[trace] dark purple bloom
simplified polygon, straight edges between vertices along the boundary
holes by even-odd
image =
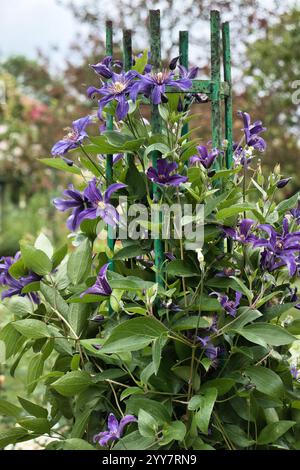
[[[207,169],[211,167],[217,157],[220,153],[221,152],[217,149],[212,149],[209,153],[207,147],[203,145],[201,145],[196,147],[198,152],[198,154],[191,156],[189,162],[193,165],[197,163],[200,163]]]
[[[280,180],[276,183],[277,188],[281,189],[285,187],[289,182],[292,178],[290,176],[289,178],[285,178]]]
[[[60,140],[53,146],[51,151],[52,155],[63,155],[69,151],[78,147],[81,145],[83,141],[88,135],[85,130],[87,126],[91,123],[91,116],[87,116],[76,120],[72,122],[72,128],[69,128],[66,136],[61,140]]]
[[[205,354],[210,360],[214,361],[217,359],[220,352],[220,347],[216,346],[215,347],[211,341],[210,336],[207,336],[203,338],[197,336],[197,340],[201,343],[202,348],[204,349]]]
[[[225,232],[226,236],[231,238],[234,240],[244,244],[247,243],[254,243],[258,238],[254,235],[251,233],[251,229],[254,224],[255,224],[254,220],[250,219],[243,219],[239,225],[239,229],[235,230],[234,228],[228,227],[223,226],[223,231]]]
[[[119,423],[114,414],[110,413],[108,419],[108,430],[101,432],[93,437],[93,440],[95,443],[98,442],[100,446],[106,446],[111,443],[121,438],[126,425],[132,422],[137,422],[137,419],[132,415],[127,415],[122,418]]]
[[[109,265],[109,263],[105,263],[107,264],[103,265],[98,274],[95,284],[89,288],[80,295],[80,297],[82,297],[87,294],[91,294],[105,296],[109,296],[112,292],[112,291],[111,287],[110,287],[106,277],[106,273]]]
[[[126,185],[122,183],[115,183],[109,186],[103,194],[101,192],[96,183],[96,178],[94,178],[87,187],[84,191],[84,196],[89,202],[91,206],[85,213],[84,218],[93,219],[99,216],[109,225],[114,226],[118,223],[119,219],[119,215],[115,207],[110,203],[110,199],[113,193],[118,190],[126,187]]]
[[[0,258],[0,284],[5,285],[9,282],[11,275],[10,277],[9,271],[10,267],[19,259],[21,255],[19,251],[15,254],[14,258],[10,256],[6,257],[4,256]]]
[[[80,225],[83,220],[87,218],[95,218],[93,217],[89,217],[92,206],[91,202],[87,198],[83,193],[75,189],[73,185],[69,185],[69,189],[63,191],[63,195],[67,197],[67,199],[62,199],[56,198],[53,202],[56,208],[61,211],[72,210],[72,213],[69,217],[67,221],[67,226],[71,231],[75,231]]]
[[[122,68],[123,65],[121,61],[117,60],[112,60],[114,59],[110,56],[106,56],[102,61],[94,65],[90,65],[96,73],[106,79],[110,79],[112,76],[114,72],[114,67],[117,67]]]
[[[169,71],[163,71],[161,72],[149,73],[145,75],[139,75],[140,80],[136,81],[132,88],[130,92],[130,96],[134,102],[136,98],[139,93],[143,93],[146,97],[150,98],[153,104],[157,105],[161,103],[166,90],[166,86],[171,86],[179,89],[184,91],[188,89],[192,86],[191,80],[187,78],[179,79],[174,79],[174,73]]]
[[[192,67],[189,69],[181,65],[178,65],[180,79],[195,79],[198,73],[199,67]]]
[[[299,200],[297,205],[298,206],[290,210],[291,215],[295,218],[298,224],[300,223],[300,200]]]
[[[169,260],[170,261],[176,260],[176,259],[175,255],[171,252],[165,252],[164,254],[165,258]]]
[[[236,315],[237,309],[240,304],[240,301],[242,297],[242,293],[238,291],[237,291],[235,296],[235,300],[229,300],[229,297],[225,294],[214,292],[209,295],[216,295],[218,299],[218,300],[223,308],[230,316],[235,317]]]
[[[185,183],[188,179],[187,177],[176,174],[170,174],[178,168],[178,164],[175,162],[170,162],[166,159],[157,159],[157,169],[151,166],[147,171],[147,177],[153,182],[165,186],[178,186],[182,183]]]
[[[37,282],[41,280],[41,276],[40,276],[33,272],[29,272],[28,274],[17,279],[13,278],[8,272],[5,279],[5,283],[2,283],[9,289],[2,291],[1,297],[3,299],[11,297],[17,295],[22,297],[27,296],[35,303],[38,304],[40,301],[39,297],[36,293],[32,292],[26,294],[22,293],[23,288],[28,285],[34,282]]]
[[[256,121],[251,124],[251,119],[249,114],[245,112],[239,111],[238,114],[243,120],[244,124],[244,129],[243,127],[245,138],[246,143],[249,147],[253,147],[256,150],[263,152],[266,148],[266,142],[259,134],[267,129],[262,126],[262,121]]]
[[[254,243],[254,247],[264,247],[264,250],[261,255],[261,265],[263,269],[266,269],[271,272],[285,265],[288,267],[290,275],[292,276],[296,274],[298,263],[298,259],[300,248],[300,232],[289,232],[289,226],[287,218],[284,218],[283,223],[282,234],[278,233],[270,224],[262,224],[257,227],[266,232],[269,236],[269,238],[259,238]]]
[[[111,80],[107,82],[99,89],[92,87],[88,87],[87,93],[89,97],[97,93],[104,96],[99,100],[99,106],[98,115],[99,119],[102,119],[102,112],[104,107],[110,102],[114,100],[117,101],[116,114],[118,120],[124,119],[128,113],[129,105],[127,101],[127,97],[133,85],[133,80],[139,74],[132,70],[127,72],[121,72],[120,74],[112,73]]]

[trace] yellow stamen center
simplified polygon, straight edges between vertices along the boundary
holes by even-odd
[[[114,89],[116,93],[118,93],[122,92],[125,88],[125,84],[121,82],[115,82],[114,85]]]
[[[105,203],[103,201],[99,201],[98,203],[98,207],[101,209],[105,209]]]

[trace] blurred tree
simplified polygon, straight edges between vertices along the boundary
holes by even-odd
[[[248,47],[247,54],[248,66],[244,68],[244,79],[248,84],[244,97],[249,112],[253,111],[256,118],[261,118],[268,129],[268,150],[263,161],[270,166],[272,162],[280,162],[284,168],[285,172],[300,174],[299,142],[300,132],[300,113],[299,109],[300,95],[300,47],[300,31],[299,27],[300,17],[300,9],[294,9],[280,16],[275,24],[266,28],[263,36]]]

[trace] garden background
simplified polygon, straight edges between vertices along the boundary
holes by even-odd
[[[190,63],[200,67],[199,78],[209,78],[209,10],[215,8],[221,11],[222,19],[231,21],[233,71],[234,113],[244,108],[257,119],[261,119],[268,130],[267,150],[261,163],[269,172],[273,171],[275,162],[280,162],[282,173],[293,175],[292,183],[280,194],[286,197],[300,189],[300,116],[298,103],[300,84],[300,1],[270,1],[240,0],[212,2],[204,0],[182,2],[174,0],[155,1],[141,0],[110,0],[109,9],[103,0],[16,0],[13,5],[7,2],[1,6],[3,26],[0,34],[0,255],[12,255],[17,251],[20,238],[32,241],[41,230],[58,246],[67,233],[64,215],[55,210],[50,201],[60,194],[66,183],[65,177],[41,164],[37,159],[49,157],[52,145],[61,135],[61,129],[69,126],[74,117],[88,114],[91,106],[85,96],[86,85],[95,82],[95,75],[86,64],[97,63],[104,55],[105,20],[112,19],[120,45],[122,28],[133,28],[135,32],[133,47],[135,52],[143,50],[148,44],[144,31],[147,26],[147,11],[153,8],[161,8],[163,57],[174,57],[179,29],[190,30]],[[0,388],[11,400],[22,388],[22,373],[13,382],[3,368],[0,372]],[[202,116],[198,124],[205,139],[209,141],[209,110],[207,104],[202,104]],[[0,323],[5,313],[0,312]]]

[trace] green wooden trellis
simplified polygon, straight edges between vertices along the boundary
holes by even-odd
[[[211,105],[212,147],[221,148],[223,136],[228,142],[225,158],[227,168],[231,167],[233,157],[232,152],[232,98],[231,75],[230,32],[229,23],[225,22],[221,24],[219,11],[213,10],[210,14],[211,56],[211,80],[192,80],[192,88],[184,93],[202,93],[207,95]],[[160,20],[160,10],[150,10],[150,42],[151,62],[154,70],[161,70],[161,43]],[[179,31],[179,50],[180,62],[184,67],[189,67],[189,31]],[[123,30],[123,59],[125,70],[130,70],[132,63],[132,32],[128,30]],[[157,238],[154,243],[156,274],[156,282],[163,284],[163,277],[161,273],[161,268],[163,261],[163,241]],[[113,38],[112,21],[106,21],[106,54],[113,56]],[[161,122],[157,106],[152,106],[151,113],[151,125],[154,133],[159,133],[161,128]],[[112,183],[113,174],[112,155],[107,155],[106,176],[108,184]],[[111,227],[108,227],[108,246],[112,251],[114,247],[114,240],[112,236]],[[159,198],[159,187],[153,184],[153,197],[155,203]],[[153,166],[155,166],[160,152],[154,151],[151,156]],[[108,131],[113,129],[113,121],[111,115],[107,120],[106,124]],[[224,101],[224,134],[222,123],[223,110],[221,106]],[[221,80],[221,66],[223,58],[223,80]],[[167,91],[170,93],[179,91],[168,87]],[[188,133],[188,127],[184,126],[183,133]]]

